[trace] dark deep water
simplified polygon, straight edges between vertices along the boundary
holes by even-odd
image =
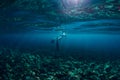
[[[0,0],[0,80],[120,80],[120,0],[103,0],[99,1],[93,0],[8,0]]]

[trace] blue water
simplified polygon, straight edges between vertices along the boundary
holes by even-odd
[[[104,54],[115,54],[119,55],[120,51],[120,20],[118,19],[108,19],[85,21],[80,21],[68,23],[67,24],[63,23],[59,24],[58,22],[53,21],[49,21],[46,17],[46,16],[33,13],[34,12],[24,11],[13,11],[10,15],[10,11],[5,11],[4,17],[5,15],[8,19],[7,21],[3,16],[3,19],[1,19],[0,28],[0,47],[3,48],[23,49],[25,50],[32,49],[39,49],[47,51],[51,51],[49,52],[51,53],[56,51],[56,43],[51,43],[51,41],[56,39],[61,33],[63,30],[66,34],[66,37],[63,37],[59,42],[59,46],[60,48],[59,53],[70,54]],[[40,26],[41,25],[38,26],[39,23],[46,23],[46,25]],[[19,21],[19,19],[19,18],[24,17],[24,19]],[[51,27],[48,25],[51,24],[55,26]],[[14,18],[18,19],[18,20],[14,21]],[[3,15],[4,11],[0,13]]]
[[[63,38],[63,39],[59,41],[60,51],[61,53],[65,52],[63,53],[67,54],[71,53],[76,54],[74,53],[81,54],[85,53],[90,54],[117,54],[117,56],[120,52],[120,34],[113,34],[91,33],[67,33],[66,32],[67,36]],[[56,45],[55,43],[51,43],[51,40],[55,39],[59,34],[58,32],[31,32],[29,33],[9,34],[1,35],[0,38],[0,46],[3,47],[11,48],[15,49],[19,48],[26,49],[35,49],[48,50],[52,52],[53,51],[54,53]]]

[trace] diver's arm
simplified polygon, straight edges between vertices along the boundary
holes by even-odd
[[[59,36],[58,35],[57,40],[61,40],[62,38],[66,36],[66,33],[64,32]]]
[[[61,40],[62,38],[62,36],[60,36],[56,38],[58,39],[56,40]]]

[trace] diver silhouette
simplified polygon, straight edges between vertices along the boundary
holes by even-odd
[[[59,35],[56,39],[51,41],[53,44],[55,41],[55,51],[58,51],[56,52],[60,51],[60,42],[59,42],[62,38],[66,36],[66,33],[65,32],[61,32],[63,33]]]

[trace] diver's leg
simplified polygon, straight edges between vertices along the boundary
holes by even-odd
[[[59,51],[60,47],[59,46],[59,40],[56,40],[56,51]]]

